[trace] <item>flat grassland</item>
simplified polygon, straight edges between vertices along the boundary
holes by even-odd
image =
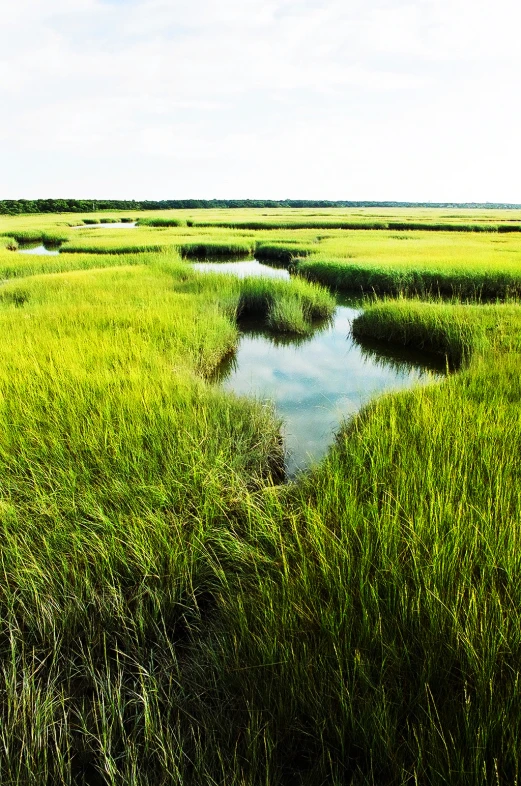
[[[464,211],[449,213],[438,210],[419,210],[413,215],[404,211],[340,211],[292,211],[272,210],[269,214],[251,210],[223,211],[169,211],[137,214],[101,216],[102,222],[133,218],[140,224],[132,230],[97,227],[94,222],[72,231],[70,226],[100,220],[91,216],[34,216],[2,220],[4,233],[11,231],[11,238],[0,238],[0,245],[30,240],[51,242],[64,239],[63,252],[85,254],[100,253],[116,255],[177,250],[184,257],[218,256],[254,254],[265,262],[288,266],[306,278],[339,290],[385,294],[436,294],[495,299],[521,295],[521,211]],[[0,276],[8,277],[13,269],[1,267]],[[69,262],[72,267],[81,266],[79,262]]]
[[[509,211],[235,211],[229,210],[0,218],[0,553],[2,580],[0,595],[0,768],[2,784],[46,784],[301,786],[518,783],[521,763],[521,323],[521,216]],[[237,345],[239,316],[254,313],[272,330],[304,334],[335,308],[331,295],[317,283],[368,295],[365,311],[354,323],[353,334],[442,353],[455,370],[442,382],[380,397],[344,425],[325,461],[290,485],[281,484],[281,447],[277,417],[269,406],[225,393],[209,381],[220,360]],[[291,282],[195,274],[186,257],[252,254],[295,271]],[[140,218],[136,228],[71,227],[80,220]],[[27,242],[61,245],[58,256],[22,255],[13,250]],[[337,228],[359,222],[374,228]]]

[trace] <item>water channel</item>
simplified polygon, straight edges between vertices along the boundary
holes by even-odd
[[[283,422],[282,431],[286,448],[286,472],[290,478],[320,459],[332,443],[342,421],[358,411],[371,398],[384,391],[396,390],[430,382],[443,376],[445,369],[443,362],[423,353],[391,348],[385,344],[370,342],[360,344],[351,337],[351,322],[361,311],[360,303],[338,297],[338,303],[333,319],[321,326],[309,337],[290,337],[265,331],[257,322],[242,322],[239,346],[234,355],[223,363],[216,377],[224,388],[239,394],[272,401]],[[222,263],[196,263],[194,268],[203,272],[235,273],[240,276],[261,275],[289,278],[287,271],[270,268],[255,261]]]

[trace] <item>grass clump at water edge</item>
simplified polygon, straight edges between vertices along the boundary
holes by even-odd
[[[200,259],[215,257],[217,258],[221,257],[225,258],[247,256],[253,254],[254,243],[241,241],[233,242],[228,242],[210,241],[184,242],[177,246],[182,257]]]
[[[394,344],[444,355],[450,363],[456,366],[469,362],[473,356],[494,358],[497,352],[518,352],[521,348],[521,306],[516,302],[478,305],[440,302],[423,302],[419,300],[398,299],[371,303],[353,322],[352,331],[356,338],[371,338]]]
[[[204,289],[208,292],[210,288],[229,316],[235,319],[254,317],[265,321],[268,328],[285,333],[305,334],[313,331],[315,322],[332,317],[335,307],[335,300],[326,290],[319,286],[301,280],[283,281],[258,277],[247,277],[239,280],[234,276],[204,273],[188,276],[184,285],[185,289],[192,292]]]
[[[138,218],[136,222],[137,226],[164,227],[177,227],[186,226],[186,220],[175,218],[170,217],[166,218],[158,217],[153,218]]]
[[[467,299],[505,299],[521,295],[521,269],[513,270],[498,269],[494,270],[478,269],[468,266],[429,269],[420,264],[416,268],[410,264],[398,266],[357,263],[347,260],[330,260],[319,258],[297,260],[296,271],[303,277],[340,291],[396,295],[446,296]]]

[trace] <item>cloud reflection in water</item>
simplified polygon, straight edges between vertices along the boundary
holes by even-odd
[[[356,412],[373,396],[379,392],[409,387],[414,384],[427,382],[443,373],[443,367],[421,354],[402,351],[395,352],[379,345],[363,348],[350,337],[351,322],[360,310],[346,306],[339,306],[332,321],[307,339],[294,341],[277,337],[246,327],[235,355],[222,369],[220,379],[224,388],[240,394],[273,401],[277,412],[283,420],[283,431],[287,452],[287,472],[290,477],[323,456],[332,442],[342,420]]]

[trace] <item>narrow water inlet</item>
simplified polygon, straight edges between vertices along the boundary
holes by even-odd
[[[445,372],[444,363],[425,353],[396,349],[372,342],[362,345],[351,337],[352,321],[362,310],[357,302],[339,298],[333,319],[320,326],[309,337],[291,337],[266,331],[257,321],[245,321],[240,324],[241,333],[239,345],[234,355],[222,364],[215,378],[225,389],[239,394],[272,401],[283,422],[282,429],[286,452],[286,473],[290,479],[324,456],[343,420],[354,414],[376,394],[385,391],[402,389],[441,378]],[[239,276],[280,274],[279,278],[289,278],[287,271],[265,266],[255,261],[223,263],[197,263],[193,268],[206,272],[234,273]]]

